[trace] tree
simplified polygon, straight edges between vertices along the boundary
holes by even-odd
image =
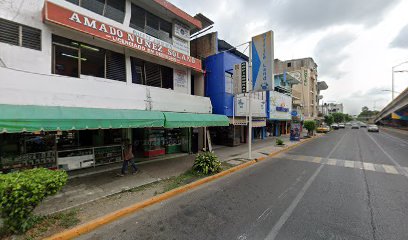
[[[329,116],[324,116],[324,122],[329,126],[333,124],[334,120],[334,119],[332,115],[327,115]]]
[[[335,113],[331,114],[334,120],[334,122],[339,123],[344,122],[345,117],[343,113]]]
[[[363,106],[365,107],[362,107],[362,112],[366,112],[370,110],[369,109],[367,106]]]
[[[308,136],[312,136],[313,134],[313,132],[316,128],[316,122],[312,120],[307,120],[309,121],[304,121],[304,126],[308,131]]]

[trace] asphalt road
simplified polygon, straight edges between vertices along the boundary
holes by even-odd
[[[408,140],[392,132],[368,133],[366,129],[340,129],[283,154],[216,181],[112,223],[81,237],[80,239],[236,239],[334,239],[372,239],[377,240],[408,239]]]

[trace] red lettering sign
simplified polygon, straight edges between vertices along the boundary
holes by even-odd
[[[144,38],[110,25],[106,24],[94,19],[75,12],[50,2],[46,2],[44,12],[44,20],[53,23],[67,27],[106,40],[134,49],[153,55],[162,59],[170,61],[193,69],[197,71],[202,72],[201,60],[194,58],[190,56],[168,48],[153,42],[148,41]]]

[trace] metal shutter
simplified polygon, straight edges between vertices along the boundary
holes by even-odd
[[[145,65],[146,83],[146,85],[150,86],[161,87],[162,87],[161,76],[160,66],[156,64],[148,62],[146,62]]]
[[[0,18],[0,42],[2,42],[10,44],[19,46],[19,24],[3,19]]]
[[[26,26],[22,26],[22,46],[28,48],[37,50],[41,50],[41,30],[34,28]]]
[[[125,16],[125,0],[107,0],[107,4],[105,8],[105,11],[104,16],[116,21],[122,24]]]
[[[126,69],[125,56],[122,54],[110,51],[106,51],[106,78],[109,79],[126,82]]]

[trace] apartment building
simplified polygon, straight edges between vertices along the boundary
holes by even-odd
[[[293,107],[296,109],[300,109],[305,120],[314,119],[318,119],[318,112],[319,102],[321,98],[322,100],[322,95],[320,95],[320,91],[327,89],[327,84],[323,82],[318,82],[318,78],[317,65],[312,58],[303,58],[299,59],[295,59],[282,61],[278,60],[274,62],[278,65],[276,69],[278,73],[289,72],[296,76],[300,78],[301,84],[294,85],[292,90],[293,100]]]

